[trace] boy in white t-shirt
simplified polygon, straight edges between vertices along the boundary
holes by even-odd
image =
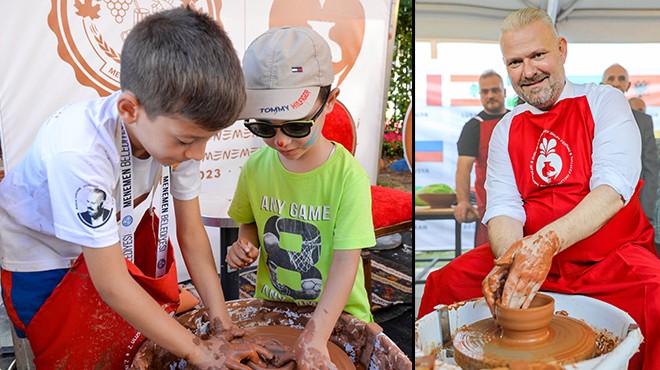
[[[131,30],[123,46],[121,57],[121,90],[107,97],[74,103],[62,108],[46,121],[22,162],[10,171],[0,185],[0,244],[3,298],[19,337],[27,337],[34,352],[36,366],[42,368],[123,368],[129,365],[144,335],[196,368],[240,366],[239,362],[247,358],[259,363],[259,356],[268,358],[272,355],[263,347],[251,344],[235,345],[228,340],[244,333],[234,326],[228,314],[207,235],[202,223],[198,200],[200,187],[199,166],[208,139],[234,122],[245,103],[244,81],[239,61],[228,36],[211,17],[187,8],[177,8],[148,16]],[[168,314],[178,303],[176,273],[170,248],[168,258],[152,262],[164,275],[144,276],[125,257],[135,257],[137,265],[144,233],[154,233],[149,222],[131,231],[138,218],[131,215],[133,203],[150,191],[162,166],[172,166],[171,175],[164,177],[163,190],[170,189],[181,251],[192,278],[214,324],[215,335],[202,341],[179,324]],[[158,236],[167,224],[168,206],[163,206]],[[118,225],[116,216],[121,209],[122,224]],[[168,246],[166,236],[158,246]]]
[[[239,225],[239,237],[246,241],[235,243],[228,252],[227,263],[234,268],[246,267],[259,256],[255,297],[275,301],[294,302],[299,305],[317,305],[314,313],[294,347],[293,354],[299,369],[336,369],[329,359],[326,343],[342,310],[369,323],[373,321],[365,285],[360,255],[361,249],[375,245],[371,206],[370,183],[366,172],[348,150],[324,137],[322,131],[326,115],[331,112],[339,94],[339,88],[331,89],[334,76],[330,48],[323,38],[311,29],[302,27],[284,27],[271,29],[256,39],[247,49],[243,59],[243,66],[247,88],[247,104],[240,116],[247,119],[245,125],[255,135],[263,138],[267,146],[252,154],[242,169],[236,191],[228,213]]]

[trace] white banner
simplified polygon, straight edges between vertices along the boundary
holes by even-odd
[[[415,112],[415,187],[419,188],[431,184],[445,183],[455,190],[455,177],[458,154],[456,145],[464,123],[481,110],[477,107],[463,107],[459,109],[446,107],[430,107],[423,104],[417,104]],[[455,243],[455,220],[430,220],[428,221],[415,221],[415,250],[425,250],[454,249]],[[474,247],[474,239],[475,223],[461,225],[462,229],[461,242],[463,250]],[[472,184],[475,180],[473,175]]]
[[[240,59],[251,41],[271,27],[290,25],[312,27],[329,43],[332,52],[335,77],[333,86],[341,89],[339,98],[352,114],[357,126],[356,157],[375,185],[379,160],[385,108],[385,94],[389,85],[389,66],[388,51],[396,29],[391,24],[391,6],[399,2],[395,0],[235,0],[230,1],[212,0],[143,0],[139,1],[117,0],[44,0],[40,1],[4,1],[0,2],[0,90],[0,134],[5,170],[10,171],[21,159],[31,144],[37,131],[46,118],[63,105],[79,100],[105,96],[119,89],[119,59],[123,40],[134,24],[149,14],[165,9],[186,4],[209,13],[222,24],[232,40]],[[201,168],[202,192],[216,194],[227,206],[233,194],[241,167],[249,155],[264,144],[238,122],[210,139]]]
[[[309,1],[287,0],[201,1],[54,0],[48,1],[4,1],[0,3],[0,14],[4,15],[0,28],[0,124],[5,168],[10,170],[23,156],[42,122],[58,108],[73,101],[107,95],[118,89],[120,52],[123,40],[135,23],[147,15],[163,9],[188,3],[214,16],[226,28],[240,57],[251,41],[269,28],[286,25],[311,27],[322,35],[331,47],[336,78],[333,85],[341,89],[340,99],[349,109],[357,125],[357,141],[356,156],[375,184],[384,116],[385,87],[388,81],[388,44],[395,29],[390,26],[391,0],[343,0]],[[233,192],[240,167],[250,153],[262,145],[262,140],[252,137],[242,124],[235,124],[209,142],[201,176],[204,180],[204,188],[222,193]]]
[[[415,49],[415,188],[434,183],[445,183],[455,189],[455,175],[457,159],[456,144],[464,124],[482,109],[478,91],[478,76],[486,70],[493,69],[503,77],[506,94],[506,105],[510,110],[514,105],[515,93],[509,81],[498,43],[455,43],[416,41]],[[640,96],[647,102],[647,113],[653,117],[656,133],[660,132],[660,112],[659,99],[660,72],[657,61],[650,57],[651,53],[658,50],[658,44],[576,44],[569,41],[567,61],[565,67],[568,79],[575,83],[599,83],[606,68],[615,63],[619,63],[628,69],[632,85],[626,97]],[[415,250],[454,249],[454,221],[450,220],[435,221],[415,221]],[[463,224],[462,248],[472,248],[474,243],[473,234],[475,224]]]

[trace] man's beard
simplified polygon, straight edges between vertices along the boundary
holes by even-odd
[[[549,75],[545,74],[539,74],[530,79],[524,79],[520,81],[518,85],[513,86],[517,94],[527,103],[541,110],[546,111],[550,109],[554,104],[560,92],[559,90],[562,86]],[[530,84],[542,80],[547,77],[549,85],[546,87],[541,87],[533,88],[530,93],[526,92],[521,86],[523,84]]]

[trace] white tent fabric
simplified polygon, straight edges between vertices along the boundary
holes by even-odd
[[[660,42],[660,1],[640,0],[466,0],[460,1],[444,0],[415,0],[415,39],[434,39],[446,41],[497,41],[499,36],[499,26],[503,19],[511,12],[518,9],[529,7],[545,9],[555,20],[558,32],[570,42],[613,43],[634,43]]]

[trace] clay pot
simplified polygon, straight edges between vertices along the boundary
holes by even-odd
[[[548,339],[550,334],[548,328],[553,318],[554,312],[554,299],[550,296],[543,294],[536,294],[529,308],[524,309],[520,308],[511,308],[503,306],[500,302],[496,302],[495,309],[495,320],[502,329],[502,340],[528,343],[533,342],[541,342]]]

